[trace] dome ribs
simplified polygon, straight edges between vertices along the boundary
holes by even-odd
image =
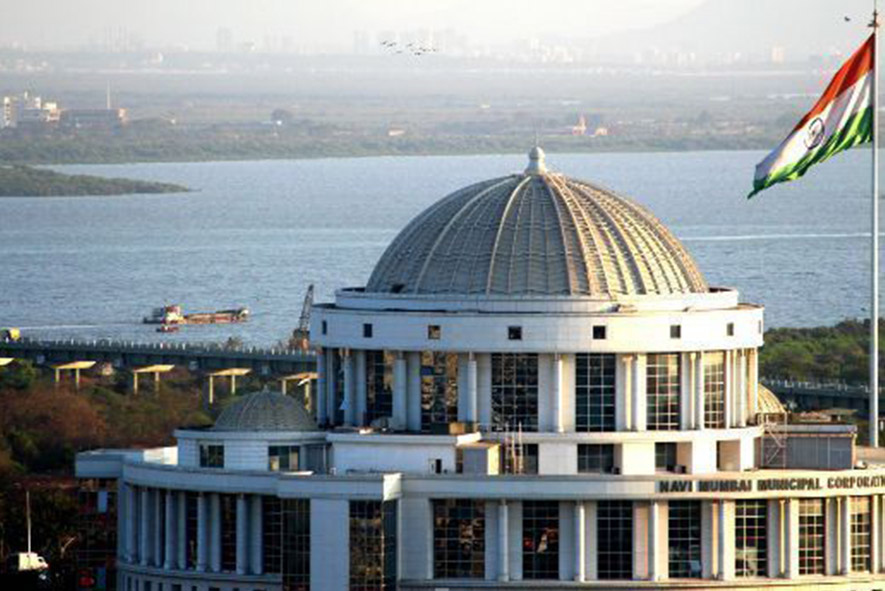
[[[467,213],[471,208],[485,197],[496,188],[513,181],[513,177],[505,177],[487,187],[468,200],[463,207],[459,209],[445,225],[437,236],[424,259],[423,264],[416,278],[412,292],[422,293],[422,283],[426,275],[430,262],[435,260],[437,256],[437,250],[442,242],[458,220]]]
[[[568,294],[592,293],[601,292],[608,287],[601,285],[600,278],[595,275],[585,263],[580,265],[574,264],[574,259],[579,257],[583,260],[587,257],[588,246],[585,242],[583,232],[579,231],[579,224],[572,209],[563,195],[561,190],[553,190],[558,181],[554,175],[548,175],[544,184],[545,191],[549,197],[556,213],[563,249],[563,256],[566,261],[565,272],[568,283]]]
[[[603,194],[573,182],[574,192],[570,186],[566,189],[568,197],[573,201],[572,207],[577,210],[587,228],[587,233],[592,239],[599,264],[595,265],[595,270],[600,276],[601,281],[605,283],[605,293],[612,295],[626,294],[638,291],[642,293],[642,270],[633,256],[625,256],[625,249],[633,250],[621,227],[602,204]],[[594,271],[585,258],[589,273]]]
[[[367,284],[367,289],[373,291],[392,290],[394,285],[408,283],[408,277],[415,276],[411,269],[424,259],[425,253],[430,244],[427,239],[422,240],[420,234],[426,233],[428,224],[438,220],[444,220],[450,218],[449,209],[453,214],[462,208],[459,202],[468,199],[479,187],[483,187],[494,181],[484,181],[461,189],[432,205],[417,216],[403,229],[387,248],[375,268]],[[406,285],[405,291],[412,291],[413,285]],[[380,281],[385,285],[377,285]]]
[[[699,293],[709,290],[693,259],[672,232],[642,206],[595,185],[531,167],[525,174],[517,174],[477,183],[451,194],[415,217],[393,241],[379,261],[366,286],[366,292],[432,295],[495,296],[578,296],[617,299],[621,296]]]
[[[507,197],[502,216],[499,219],[491,251],[491,255],[488,268],[485,293],[489,294],[497,291],[495,284],[498,267],[499,251],[505,241],[510,242],[510,253],[509,260],[501,262],[508,267],[501,273],[505,274],[505,286],[501,293],[508,293],[510,288],[510,277],[511,271],[510,267],[513,263],[513,253],[512,249],[516,239],[519,216],[517,211],[515,220],[511,223],[515,202],[524,200],[519,198],[526,184],[530,181],[532,177],[526,176],[516,185]],[[511,230],[505,234],[505,229]]]

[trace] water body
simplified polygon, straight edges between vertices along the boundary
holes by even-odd
[[[286,339],[297,322],[306,286],[315,283],[320,301],[330,298],[337,287],[363,285],[386,245],[411,218],[440,197],[468,183],[521,170],[527,161],[523,155],[420,157],[231,162],[61,166],[63,172],[137,178],[183,184],[196,190],[189,194],[87,198],[0,198],[0,326],[19,326],[33,336],[181,341],[218,341],[233,336],[252,344],[268,345]],[[749,202],[745,198],[760,152],[647,153],[643,154],[548,154],[549,166],[631,196],[654,211],[686,244],[711,284],[738,287],[743,300],[765,304],[767,326],[816,326],[868,313],[870,150],[857,149],[812,170],[804,180],[767,190]],[[253,319],[243,325],[183,327],[179,334],[161,335],[139,321],[151,308],[166,303],[180,303],[190,312],[249,306]]]

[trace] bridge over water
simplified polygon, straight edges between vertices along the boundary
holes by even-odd
[[[834,382],[815,382],[769,379],[762,378],[763,384],[776,394],[783,403],[792,405],[801,410],[822,410],[836,408],[856,410],[858,416],[865,417],[869,409],[869,394],[870,390],[868,385],[850,385]],[[880,409],[885,401],[883,394],[884,389],[880,388],[879,396],[880,400]]]
[[[214,344],[174,343],[144,343],[114,340],[43,340],[23,338],[18,340],[0,340],[0,367],[17,359],[31,361],[38,365],[51,367],[55,370],[56,382],[60,379],[61,372],[74,372],[75,382],[78,386],[80,371],[91,368],[97,364],[108,364],[116,370],[131,371],[133,378],[133,389],[138,391],[139,375],[152,373],[155,385],[159,385],[160,375],[178,366],[205,375],[208,379],[210,403],[214,397],[214,377],[230,377],[232,390],[235,390],[236,378],[251,373],[281,380],[284,391],[288,381],[294,380],[300,383],[307,383],[316,377],[316,356],[314,352],[283,348],[233,347]]]

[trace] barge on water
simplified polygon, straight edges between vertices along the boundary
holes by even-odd
[[[180,305],[168,305],[153,309],[151,315],[143,318],[144,324],[157,324],[165,326],[189,324],[223,324],[238,323],[247,321],[250,313],[247,307],[213,312],[203,312],[184,314]]]

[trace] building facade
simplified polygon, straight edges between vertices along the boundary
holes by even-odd
[[[525,172],[478,183],[447,196],[414,219],[389,246],[364,287],[339,290],[334,302],[314,306],[310,339],[318,351],[318,380],[307,411],[299,400],[268,391],[247,395],[225,410],[212,429],[176,431],[177,447],[149,450],[99,450],[78,455],[77,472],[92,488],[106,486],[116,499],[116,583],[125,591],[315,591],[533,589],[827,589],[856,591],[885,589],[885,468],[856,461],[853,427],[789,424],[778,401],[758,384],[758,348],[762,345],[763,309],[740,301],[736,290],[709,286],[685,248],[649,211],[600,187],[547,171],[542,150],[534,149]]]

